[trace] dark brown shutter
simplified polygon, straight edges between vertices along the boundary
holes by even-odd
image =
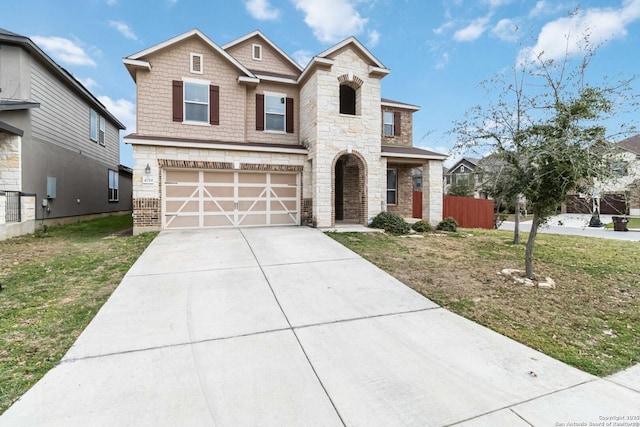
[[[182,122],[183,120],[183,81],[173,80],[173,121]]]
[[[264,94],[256,94],[256,130],[260,131],[264,130]]]
[[[286,133],[293,133],[294,131],[294,102],[293,98],[286,98]]]
[[[210,85],[210,124],[215,125],[219,125],[219,86]]]
[[[394,136],[401,136],[401,113],[397,112],[394,112]]]

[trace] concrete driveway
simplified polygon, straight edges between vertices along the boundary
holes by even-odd
[[[317,230],[300,227],[162,232],[151,244],[61,362],[0,417],[0,426],[429,426],[459,425],[472,426],[551,426],[571,422],[603,422],[603,417],[640,416],[640,369],[636,367],[606,379],[595,378],[442,309]]]

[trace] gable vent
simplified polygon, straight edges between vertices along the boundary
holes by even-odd
[[[199,74],[203,74],[203,55],[201,54],[191,53],[190,56],[190,72],[192,73]]]

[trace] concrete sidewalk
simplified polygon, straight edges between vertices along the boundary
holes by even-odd
[[[609,416],[640,416],[640,366],[602,380],[588,375],[443,309],[313,228],[299,227],[162,232],[129,271],[124,280],[57,367],[50,372],[0,417],[0,426],[323,426],[446,426],[552,426],[570,422],[599,423]]]

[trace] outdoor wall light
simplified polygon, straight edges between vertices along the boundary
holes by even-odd
[[[144,170],[145,174],[149,175],[151,173],[151,169],[149,164],[148,162]]]

